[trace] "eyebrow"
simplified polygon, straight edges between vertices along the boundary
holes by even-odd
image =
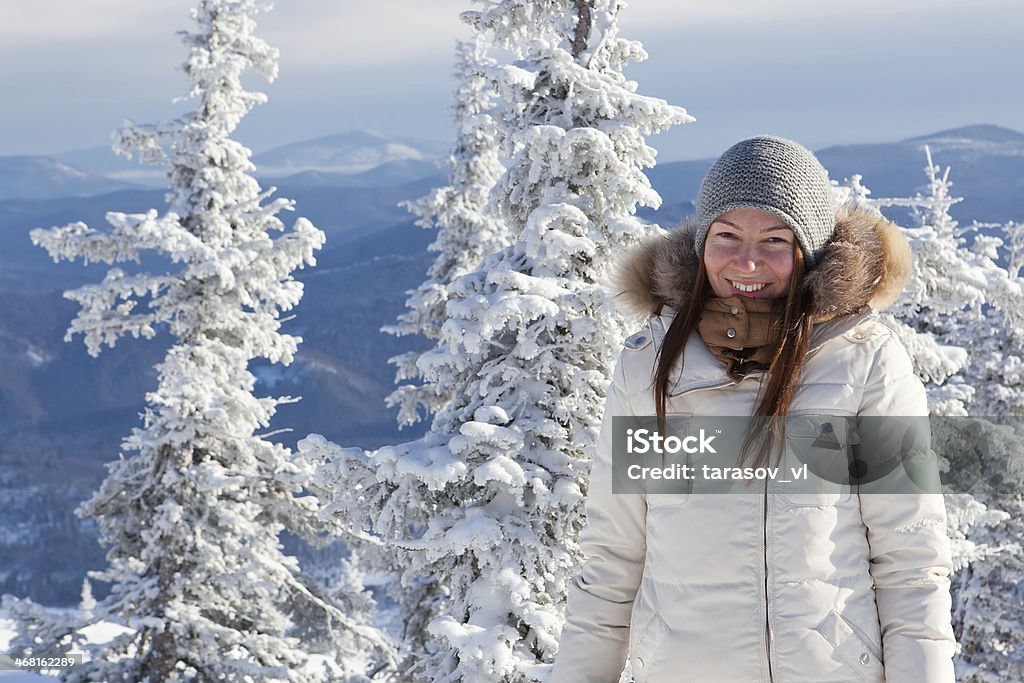
[[[780,224],[764,229],[760,232],[768,232],[780,230],[790,230],[789,226],[784,224]],[[712,224],[717,223],[723,223],[739,230],[743,229],[738,225],[727,220],[719,218],[713,221]]]

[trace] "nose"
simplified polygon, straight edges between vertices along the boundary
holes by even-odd
[[[756,244],[740,244],[735,254],[734,267],[743,272],[752,272],[756,270],[760,259],[760,254]]]

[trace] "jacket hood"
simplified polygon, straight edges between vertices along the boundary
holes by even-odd
[[[880,310],[894,302],[909,277],[911,266],[910,245],[897,226],[872,209],[846,204],[837,208],[835,232],[824,249],[817,266],[804,277],[804,286],[811,294],[813,311],[820,317],[829,318],[861,312],[868,308]],[[679,226],[665,234],[650,238],[628,252],[620,262],[615,279],[617,298],[625,307],[627,314],[646,317],[666,306],[679,310],[685,306],[694,288],[698,259],[694,249],[697,220],[691,216]]]

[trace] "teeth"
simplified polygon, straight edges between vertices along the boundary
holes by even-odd
[[[755,284],[753,285],[748,285],[736,282],[730,281],[731,284],[737,289],[741,291],[750,293],[758,291],[762,289],[766,286],[766,283]]]

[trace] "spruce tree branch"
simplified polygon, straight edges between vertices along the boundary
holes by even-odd
[[[586,46],[592,26],[592,9],[591,4],[592,0],[575,0],[575,5],[579,15],[579,20],[576,26],[572,47],[572,55],[576,60],[581,55]]]

